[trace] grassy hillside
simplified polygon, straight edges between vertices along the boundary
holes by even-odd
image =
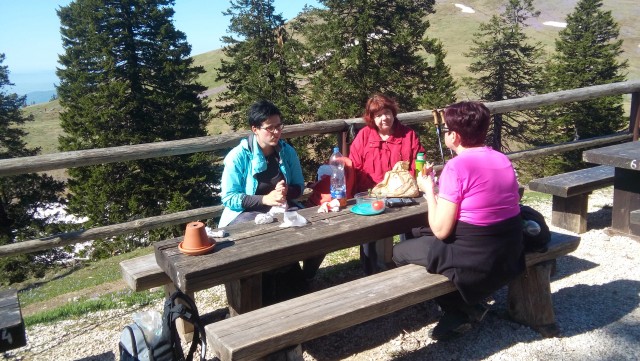
[[[472,45],[472,36],[477,30],[480,23],[488,21],[491,16],[500,12],[502,0],[470,0],[460,3],[474,9],[475,13],[464,13],[453,3],[437,0],[436,13],[429,16],[430,27],[427,32],[427,36],[438,38],[444,43],[447,54],[447,61],[455,78],[459,80],[461,88],[457,95],[459,99],[474,99],[475,97],[459,79],[469,75],[467,67],[471,60],[464,56]],[[637,6],[637,0],[604,0],[604,9],[611,10],[620,27],[620,36],[624,43],[624,58],[629,60],[628,79],[640,79],[640,26],[636,19],[640,17],[640,6]],[[28,145],[41,147],[44,153],[57,152],[57,137],[61,132],[59,125],[58,115],[61,109],[57,100],[47,103],[26,107],[27,114],[33,114],[36,120],[26,125],[26,129],[30,134],[27,139]],[[547,21],[563,22],[568,14],[573,10],[577,0],[562,0],[558,1],[544,0],[535,2],[535,6],[541,11],[540,18],[531,20],[528,33],[533,41],[540,41],[549,54],[553,53],[555,38],[561,29],[542,24]],[[194,56],[195,65],[203,66],[206,71],[198,80],[214,93],[224,84],[215,81],[217,68],[223,55],[219,49]],[[214,119],[208,127],[209,134],[218,134],[231,131],[222,119]],[[215,95],[210,96],[210,106],[215,107]],[[626,102],[629,103],[630,96],[626,96]]]

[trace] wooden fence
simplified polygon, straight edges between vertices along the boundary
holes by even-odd
[[[0,160],[0,176],[4,176],[117,162],[211,151],[232,148],[247,134],[241,133],[227,134],[153,143],[76,151]],[[628,131],[622,133],[550,146],[520,151],[508,154],[512,160],[536,157],[620,142],[638,138],[638,128],[640,121],[640,81],[623,82],[569,90],[515,99],[485,103],[492,113],[504,113],[591,99],[612,95],[631,94],[632,98]],[[141,219],[124,223],[53,235],[47,237],[0,246],[0,257],[22,254],[73,244],[98,238],[110,237],[219,216],[223,208],[221,205],[212,206]],[[337,134],[343,141],[341,146],[345,147],[346,132],[352,127],[363,127],[365,122],[360,118],[325,121],[287,126],[283,132],[283,137],[291,138],[315,134]],[[433,124],[432,110],[425,110],[398,114],[399,120],[405,124]]]

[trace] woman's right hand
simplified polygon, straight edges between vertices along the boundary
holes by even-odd
[[[417,178],[417,183],[419,190],[426,194],[426,193],[431,192],[429,193],[434,193],[435,183],[433,172],[433,168],[434,164],[427,161],[424,165],[420,175]]]
[[[287,189],[286,184],[283,179],[276,185],[275,189],[266,195],[263,196],[262,201],[263,204],[269,206],[285,206],[287,201],[286,200]]]

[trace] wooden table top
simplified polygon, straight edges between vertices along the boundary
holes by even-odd
[[[599,148],[588,150],[583,152],[583,160],[587,162],[613,166],[619,168],[634,170],[640,170],[640,141],[635,141]]]
[[[280,221],[265,225],[259,225],[249,222],[223,228],[229,233],[228,237],[218,239],[213,252],[198,256],[190,256],[182,254],[177,247],[182,237],[154,243],[157,263],[173,281],[175,286],[184,292],[194,292],[231,281],[244,278],[314,256],[323,254],[406,232],[412,228],[426,224],[427,204],[421,196],[415,205],[396,208],[388,208],[381,214],[373,216],[363,216],[352,213],[350,209],[355,201],[350,199],[347,207],[339,212],[317,213],[318,206],[297,211],[310,222],[305,226],[284,228],[280,227],[282,215],[278,216]]]

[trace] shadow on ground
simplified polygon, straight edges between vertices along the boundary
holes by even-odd
[[[411,339],[411,333],[435,322],[440,315],[434,302],[429,301],[304,344],[303,349],[317,360],[330,360],[343,359],[398,339],[398,346],[387,355],[389,360],[426,360],[447,359],[482,360],[517,343],[526,343],[540,340],[541,336],[529,328],[509,321],[503,315],[505,311],[503,303],[496,305],[481,324],[475,325],[472,330],[460,338],[446,342],[435,342],[426,337],[422,339]],[[618,321],[637,307],[639,303],[640,282],[624,280],[593,286],[581,285],[565,288],[553,294],[557,320],[561,330],[561,337],[569,337],[601,328],[611,337],[619,338],[621,342],[631,345],[640,339],[640,325],[632,322],[618,322],[613,326],[614,322]],[[619,351],[611,350],[613,358]],[[602,304],[611,305],[603,308]],[[404,338],[397,337],[406,334]]]

